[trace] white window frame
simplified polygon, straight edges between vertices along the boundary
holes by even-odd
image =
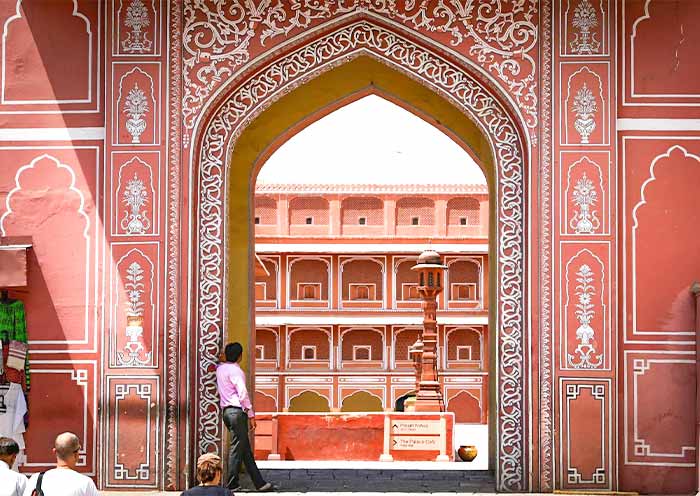
[[[316,361],[317,359],[317,346],[315,345],[302,345],[301,350],[301,360],[304,361]],[[307,358],[305,353],[309,350],[313,352],[313,357],[311,358]]]
[[[415,283],[402,283],[401,300],[399,301],[409,301],[407,302],[415,301],[419,301],[420,299],[420,295],[418,294],[417,298],[413,299],[409,298],[408,299],[404,298],[404,295],[406,291],[406,289],[408,289],[408,293],[410,297],[410,288],[413,287],[418,288],[419,284]]]
[[[376,285],[375,283],[348,283],[348,293],[349,301],[377,301]],[[357,287],[368,287],[368,299],[352,299],[353,288]]]
[[[450,300],[453,301],[470,301],[468,302],[478,301],[478,283],[450,283]],[[464,299],[458,297],[459,293],[458,292],[461,287],[466,287],[468,298]],[[473,298],[469,298],[470,288],[474,288],[472,294]]]
[[[372,361],[372,345],[353,345],[353,361]],[[364,359],[365,358],[357,358],[357,352],[364,349],[367,353],[368,358]]]
[[[263,298],[260,300],[256,299],[256,301],[267,301],[267,290],[266,292],[267,287],[267,283],[266,282],[262,282],[256,281],[255,284],[255,288],[262,287],[263,289]],[[256,292],[257,294],[257,289]]]
[[[473,354],[473,349],[471,345],[457,345],[456,348],[456,360],[459,361],[474,361]],[[468,353],[468,358],[463,358],[460,356],[461,352],[466,350]]]
[[[296,301],[322,301],[322,283],[302,282],[298,282],[297,286]],[[317,295],[318,297],[313,299],[309,298],[305,298],[304,295],[303,288],[307,286],[311,286],[316,287],[318,292]]]

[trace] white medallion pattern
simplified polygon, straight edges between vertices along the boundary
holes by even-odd
[[[126,122],[126,128],[132,139],[132,143],[136,144],[140,143],[140,137],[146,129],[147,123],[143,117],[149,110],[147,99],[143,90],[139,88],[136,82],[133,87],[126,96],[123,112],[129,116]]]
[[[577,92],[574,98],[572,109],[576,114],[576,118],[574,122],[574,127],[580,136],[582,144],[588,144],[590,135],[592,134],[596,127],[594,116],[597,111],[597,106],[594,95],[584,82],[582,86]]]
[[[147,189],[143,181],[134,174],[134,177],[128,181],[123,196],[123,202],[128,207],[124,213],[124,217],[121,222],[121,227],[128,235],[139,235],[146,234],[152,225],[146,213],[142,209],[148,202],[148,194]]]
[[[572,193],[572,198],[573,202],[578,208],[571,219],[569,224],[576,234],[594,234],[596,230],[600,227],[600,221],[595,210],[593,208],[598,199],[598,195],[594,185],[593,181],[588,178],[585,171],[575,183]]]
[[[150,20],[148,11],[142,0],[132,0],[127,10],[126,17],[124,21],[125,26],[131,29],[126,38],[122,42],[122,48],[125,53],[136,54],[149,53],[154,43],[147,38],[147,34],[143,30],[150,25]]]
[[[595,308],[592,300],[595,293],[595,288],[593,284],[594,278],[594,273],[588,264],[583,264],[576,273],[576,294],[577,300],[575,314],[578,321],[579,325],[576,331],[576,338],[579,342],[575,350],[575,354],[568,354],[568,365],[573,368],[578,369],[593,369],[601,367],[603,362],[603,358],[602,354],[598,354],[593,343],[595,336],[595,332],[591,325],[590,325],[595,316]]]
[[[237,139],[249,123],[282,96],[336,65],[365,53],[402,72],[414,76],[469,115],[492,143],[498,176],[499,257],[498,270],[499,290],[497,310],[499,322],[498,349],[500,353],[498,364],[498,486],[499,490],[522,490],[527,487],[526,458],[527,429],[524,420],[525,377],[523,359],[526,347],[523,321],[525,256],[524,249],[524,159],[522,146],[514,123],[498,101],[464,71],[437,55],[386,29],[365,21],[361,21],[338,29],[282,57],[241,83],[235,92],[220,106],[204,131],[200,161],[198,190],[198,302],[198,360],[199,366],[197,412],[198,451],[219,451],[222,436],[216,388],[213,373],[222,338],[220,324],[223,320],[223,292],[225,285],[220,263],[225,257],[223,218],[225,214],[224,192],[228,157]]]
[[[570,43],[571,52],[578,55],[593,55],[598,53],[601,45],[600,41],[596,39],[596,33],[590,30],[598,26],[598,21],[595,9],[591,4],[589,0],[582,0],[575,9],[572,22],[573,27],[578,28],[578,33],[575,33],[575,37]]]

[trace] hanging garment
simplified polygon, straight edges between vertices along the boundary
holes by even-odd
[[[23,370],[26,362],[27,357],[28,345],[24,343],[17,341],[10,341],[7,361],[6,363],[6,367],[13,368],[17,370]]]
[[[27,412],[27,408],[24,394],[20,386],[14,383],[0,385],[0,437],[9,437],[15,440],[21,449],[25,448],[23,434],[25,431],[24,416]]]
[[[25,308],[24,303],[20,300],[10,300],[0,301],[0,340],[5,342],[12,341],[17,341],[21,343],[27,343],[28,339]],[[28,354],[24,361],[23,381],[21,383],[25,391],[30,391],[30,371]]]
[[[0,301],[0,339],[7,341],[12,340],[18,341],[26,343],[28,341],[26,325],[26,319],[25,308],[23,302],[19,300],[8,300],[6,301]]]

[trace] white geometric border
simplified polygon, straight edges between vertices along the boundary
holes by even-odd
[[[633,442],[644,441],[639,438],[637,409],[637,377],[652,367],[647,367],[641,374],[635,372],[631,391],[628,379],[628,356],[634,354],[640,355],[642,360],[648,363],[667,364],[685,364],[696,365],[696,353],[692,351],[674,351],[646,349],[640,350],[625,350],[623,364],[624,392],[623,396],[624,408],[624,425],[623,432],[624,454],[624,464],[636,466],[679,467],[696,467],[695,461],[691,463],[677,462],[650,462],[630,461],[629,456],[630,414],[628,405],[629,395],[632,391],[633,412],[632,423],[632,430]],[[683,458],[686,453],[697,450],[696,446],[681,447],[681,454],[652,453],[648,456],[656,456],[671,458]],[[676,355],[677,358],[648,358],[648,355]],[[686,359],[678,357],[688,357]]]

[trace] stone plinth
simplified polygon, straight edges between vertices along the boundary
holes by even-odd
[[[304,460],[411,461],[453,461],[453,437],[454,415],[450,413],[390,413],[293,413],[261,414],[257,415],[258,431],[256,438],[256,459]]]

